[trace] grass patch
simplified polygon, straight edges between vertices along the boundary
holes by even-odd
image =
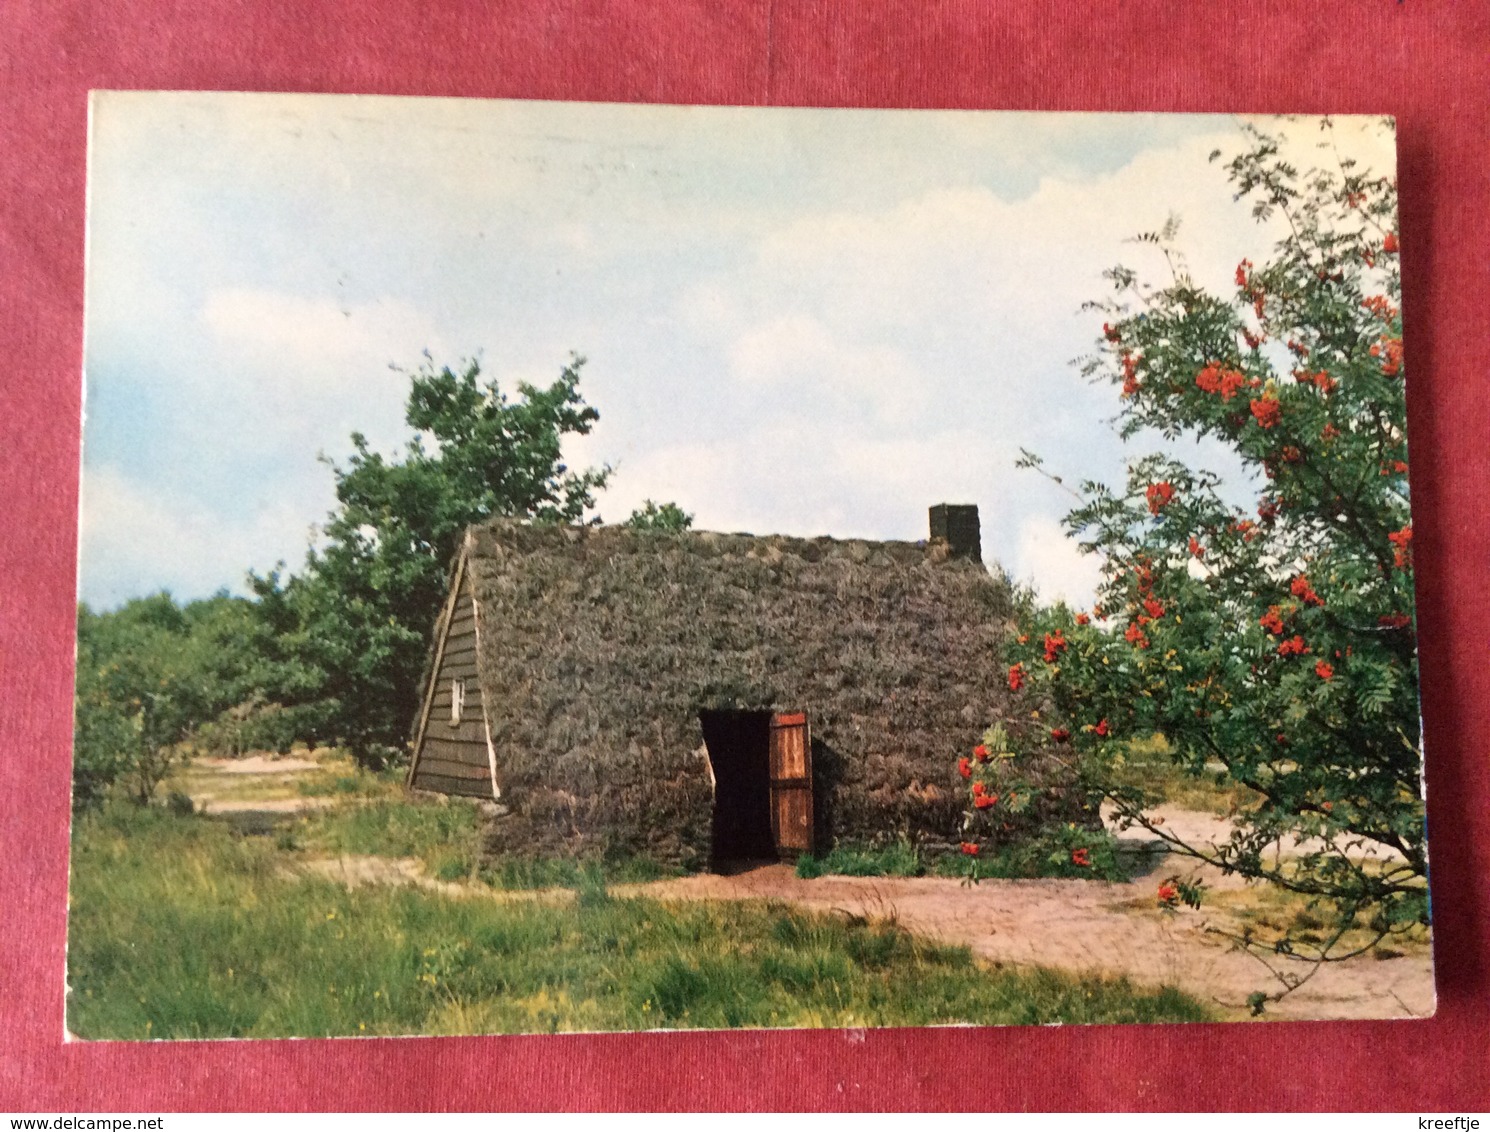
[[[1220,764],[1208,764],[1192,768],[1162,735],[1157,734],[1148,739],[1130,741],[1114,771],[1114,785],[1139,789],[1156,803],[1167,803],[1183,809],[1227,816],[1262,801],[1261,795],[1247,787],[1231,780]]]
[[[441,798],[409,798],[400,796],[370,800],[362,804],[343,805],[304,815],[293,828],[293,847],[327,855],[365,855],[416,858],[423,863],[428,874],[443,880],[458,880],[473,875],[479,847],[479,813],[475,806]]]
[[[344,773],[315,774],[303,781],[299,792],[304,796],[336,798],[338,804],[277,821],[275,846],[279,851],[324,856],[357,855],[418,859],[428,875],[443,881],[477,880],[495,888],[517,890],[644,882],[678,873],[641,858],[604,861],[502,859],[482,862],[479,809],[465,800],[433,795],[408,795],[401,786],[401,773],[372,772],[349,766]]]
[[[376,797],[387,792],[381,776],[365,771],[359,770],[352,773],[328,777],[323,775],[301,781],[298,785],[298,793],[304,797]]]
[[[829,875],[907,877],[930,875],[961,878],[975,874],[980,879],[1013,879],[1056,878],[1125,881],[1144,864],[1131,861],[1118,852],[1117,840],[1104,831],[1065,826],[1051,830],[1044,837],[1001,848],[987,847],[974,859],[959,853],[925,854],[917,847],[903,840],[877,847],[848,845],[837,846],[821,857],[802,856],[797,860],[796,875],[806,880]]]
[[[263,774],[236,774],[187,762],[176,769],[158,788],[157,797],[177,793],[193,797],[206,797],[217,802],[242,802],[279,801],[300,796],[299,778],[308,772],[289,771]]]
[[[358,888],[288,875],[272,839],[235,836],[222,824],[166,811],[120,807],[81,817],[75,827],[69,948],[69,1029],[86,1038],[123,1038],[629,1030],[661,1027],[832,1026],[1200,1020],[1208,1011],[1176,990],[1139,990],[1122,981],[980,966],[965,949],[920,941],[897,927],[755,903],[661,905],[650,900],[617,898],[591,881],[574,901],[460,901],[412,888]]]
[[[643,883],[681,874],[681,870],[666,867],[642,858],[627,858],[614,860],[538,859],[504,857],[484,863],[477,874],[478,879],[492,887],[505,890],[528,890],[560,887],[581,890],[609,885]]]
[[[1328,902],[1267,884],[1253,884],[1242,890],[1218,890],[1205,892],[1205,904],[1210,909],[1227,913],[1235,917],[1238,930],[1248,932],[1266,945],[1275,940],[1286,938],[1305,944],[1323,944],[1332,936],[1338,923],[1336,909]],[[1427,924],[1413,923],[1391,933],[1389,947],[1384,942],[1373,948],[1371,954],[1377,958],[1388,958],[1427,950],[1431,945],[1431,930]],[[1364,916],[1356,916],[1334,947],[1335,953],[1345,953],[1370,944],[1377,934]]]
[[[854,876],[861,877],[874,876],[912,877],[926,875],[927,867],[919,848],[904,840],[876,847],[849,845],[836,846],[821,857],[804,855],[798,858],[795,874],[805,880],[827,875]]]
[[[303,772],[295,784],[301,797],[322,797],[399,800],[405,797],[404,786],[405,768],[395,766],[377,770],[371,770],[360,765],[345,752],[329,752],[317,759],[319,765],[316,771]]]

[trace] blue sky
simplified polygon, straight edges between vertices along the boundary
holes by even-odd
[[[325,457],[345,459],[353,429],[387,452],[404,442],[402,368],[477,355],[501,383],[552,381],[572,350],[590,358],[580,388],[601,415],[594,432],[565,451],[572,465],[612,463],[617,471],[597,510],[617,522],[647,498],[678,501],[703,529],[915,539],[925,536],[926,507],[942,500],[981,505],[985,553],[1050,596],[1089,601],[1097,569],[1059,534],[1068,497],[1012,462],[1026,446],[1069,478],[1120,479],[1124,451],[1111,428],[1115,391],[1087,385],[1070,362],[1093,347],[1101,320],[1079,306],[1103,293],[1102,269],[1122,261],[1158,277],[1163,262],[1126,239],[1178,213],[1190,268],[1201,283],[1225,288],[1238,259],[1264,257],[1274,234],[1252,223],[1207,154],[1238,144],[1240,123],[1231,117],[650,107],[332,96],[112,92],[95,96],[90,156],[81,598],[101,607],[165,587],[183,599],[241,587],[246,570],[297,565],[334,500]],[[1371,131],[1335,131],[1377,169],[1392,156]]]

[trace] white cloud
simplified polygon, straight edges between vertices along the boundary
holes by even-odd
[[[1015,488],[1004,469],[1012,465],[1012,454],[989,447],[975,431],[954,429],[919,437],[868,438],[848,424],[778,418],[746,433],[712,443],[687,443],[654,449],[622,463],[617,478],[601,499],[601,512],[608,521],[619,521],[646,499],[674,501],[694,515],[698,529],[913,540],[927,537],[927,508],[938,502],[977,502],[983,507],[986,557],[998,557],[1011,542],[997,526],[1015,505]]]
[[[883,344],[855,345],[836,339],[819,320],[800,314],[785,314],[741,333],[730,348],[730,369],[735,378],[758,391],[786,388],[794,398],[809,392],[825,393],[871,411],[874,416],[887,421],[908,417],[924,405],[928,381],[904,352]]]
[[[143,488],[109,468],[87,468],[82,482],[80,598],[102,608],[164,588],[183,596],[202,596],[225,586],[242,593],[249,568],[265,572],[281,560],[295,564],[303,558],[311,531],[299,501],[277,500],[241,519],[228,518],[209,507],[170,496],[162,490]]]
[[[199,314],[205,329],[222,355],[232,357],[254,370],[254,380],[242,390],[254,397],[306,418],[323,404],[367,395],[370,385],[384,394],[403,387],[405,379],[389,373],[390,362],[401,358],[412,364],[426,348],[441,358],[446,347],[435,321],[410,304],[389,298],[357,303],[253,289],[226,289],[209,292]]]
[[[740,327],[742,316],[738,306],[738,296],[719,279],[709,282],[686,285],[672,313],[678,323],[694,333],[715,334],[733,332]]]
[[[202,316],[208,330],[225,342],[271,353],[290,365],[311,365],[324,369],[348,359],[381,356],[421,338],[432,343],[438,334],[434,322],[407,304],[388,299],[358,304],[349,302],[344,305],[325,298],[311,298],[268,291],[238,288],[210,291],[203,305]]]
[[[1233,134],[1194,137],[1172,147],[1143,153],[1114,173],[1094,179],[1043,179],[1033,195],[1011,202],[984,188],[930,189],[887,210],[808,215],[771,234],[760,246],[760,265],[786,303],[812,303],[835,330],[946,327],[954,336],[976,326],[992,326],[1015,347],[1032,340],[1045,347],[1054,328],[1069,329],[1080,302],[1102,294],[1101,271],[1122,259],[1163,272],[1163,258],[1128,241],[1140,232],[1159,228],[1173,212],[1182,218],[1181,243],[1191,248],[1190,267],[1208,285],[1226,285],[1240,252],[1268,247],[1275,231],[1253,225],[1242,207],[1232,203],[1222,171],[1207,161],[1210,150],[1236,141]]]
[[[1076,608],[1089,608],[1094,602],[1097,588],[1101,581],[1100,560],[1097,555],[1082,555],[1077,544],[1068,537],[1057,521],[1046,516],[1034,516],[1025,520],[1020,527],[1017,552],[1010,568],[1017,581],[1033,583],[1041,599],[1048,601],[1063,600]]]
[[[251,473],[216,490],[230,496],[238,510],[260,504],[254,493],[264,493],[286,506],[300,506],[308,521],[320,518],[332,478],[317,459],[322,452],[340,461],[350,450],[350,433],[363,432],[376,449],[392,450],[408,436],[403,413],[409,378],[391,368],[392,362],[413,367],[427,346],[436,357],[451,361],[434,321],[407,302],[386,298],[356,303],[241,287],[207,292],[190,333],[201,349],[198,363],[176,375],[172,390],[173,431],[165,439],[178,465],[211,452],[210,467],[238,465]]]
[[[960,498],[981,503],[986,540],[1019,572],[1039,572],[1042,588],[1069,589],[1072,600],[1089,600],[1098,570],[1067,541],[1056,522],[1066,503],[1012,466],[1019,447],[1036,448],[1065,478],[1120,480],[1122,445],[1104,423],[1118,408],[1110,390],[1088,387],[1068,362],[1092,347],[1101,316],[1079,311],[1082,303],[1108,291],[1101,271],[1123,260],[1163,283],[1168,268],[1161,254],[1130,238],[1178,213],[1190,271],[1209,286],[1226,288],[1242,255],[1260,256],[1277,236],[1277,226],[1257,226],[1231,198],[1222,170],[1208,161],[1210,150],[1237,142],[1234,129],[1157,146],[1105,176],[1047,177],[1028,195],[1012,201],[980,186],[928,189],[887,207],[835,208],[799,213],[762,234],[745,260],[692,287],[679,301],[680,322],[726,356],[757,411],[740,413],[727,462],[716,449],[689,457],[709,474],[678,483],[717,504],[742,496],[751,506],[724,509],[801,521],[846,516],[849,529],[941,499]],[[814,424],[799,437],[785,438],[776,418],[786,411]],[[875,412],[850,429],[844,405],[871,404]],[[772,452],[773,470],[764,475],[752,465],[756,452]],[[618,483],[651,470],[646,461],[631,460]]]

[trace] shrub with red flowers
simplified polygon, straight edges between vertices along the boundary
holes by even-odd
[[[1113,880],[1123,878],[1111,834],[1102,828],[1092,799],[1069,759],[1070,730],[1045,726],[1038,709],[1022,720],[990,726],[974,750],[985,754],[960,757],[957,768],[966,782],[970,807],[964,817],[961,846],[966,868],[969,882],[991,875],[1077,877]],[[980,857],[968,845],[991,849]],[[1086,821],[1077,821],[1087,801]],[[1016,746],[1025,752],[1016,757]]]
[[[1291,581],[1289,589],[1291,594],[1306,604],[1324,606],[1324,602],[1315,591],[1306,575],[1300,574]]]
[[[1394,544],[1394,566],[1398,569],[1407,569],[1411,566],[1410,547],[1412,535],[1412,526],[1408,525],[1388,535],[1388,540]]]
[[[1336,909],[1338,923],[1370,924],[1382,936],[1426,920],[1426,853],[1421,795],[1416,653],[1394,182],[1335,156],[1326,131],[1313,170],[1285,162],[1277,139],[1248,128],[1245,149],[1225,166],[1238,196],[1263,220],[1286,216],[1281,243],[1238,267],[1234,292],[1211,292],[1175,266],[1167,284],[1148,286],[1132,269],[1113,269],[1114,297],[1093,305],[1107,320],[1097,351],[1083,366],[1089,377],[1124,388],[1117,405],[1122,434],[1205,440],[1229,448],[1263,487],[1247,489],[1160,452],[1131,460],[1124,490],[1088,483],[1064,525],[1104,566],[1096,620],[1060,607],[1030,609],[1018,630],[1031,642],[1060,638],[1059,656],[1030,643],[1011,647],[1011,687],[1043,715],[1043,751],[1057,728],[1070,737],[1059,746],[1120,821],[1144,826],[1177,850],[1248,878],[1274,882]],[[1125,741],[1163,733],[1183,770],[1250,787],[1262,800],[1235,815],[1235,836],[1217,848],[1187,844],[1146,815],[1154,799],[1114,784]],[[1139,242],[1162,245],[1172,266],[1179,233],[1172,226]],[[1158,894],[1161,904],[1184,903],[1179,885],[1167,881]],[[1305,838],[1318,852],[1273,852]],[[1232,400],[1243,387],[1251,392],[1246,411]],[[1310,945],[1273,940],[1298,955]],[[1339,936],[1314,947],[1324,958]]]

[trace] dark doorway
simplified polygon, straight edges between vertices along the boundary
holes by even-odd
[[[768,711],[706,711],[700,712],[700,723],[715,781],[712,850],[713,863],[776,858],[777,850],[772,833],[770,775],[770,733],[772,713]]]

